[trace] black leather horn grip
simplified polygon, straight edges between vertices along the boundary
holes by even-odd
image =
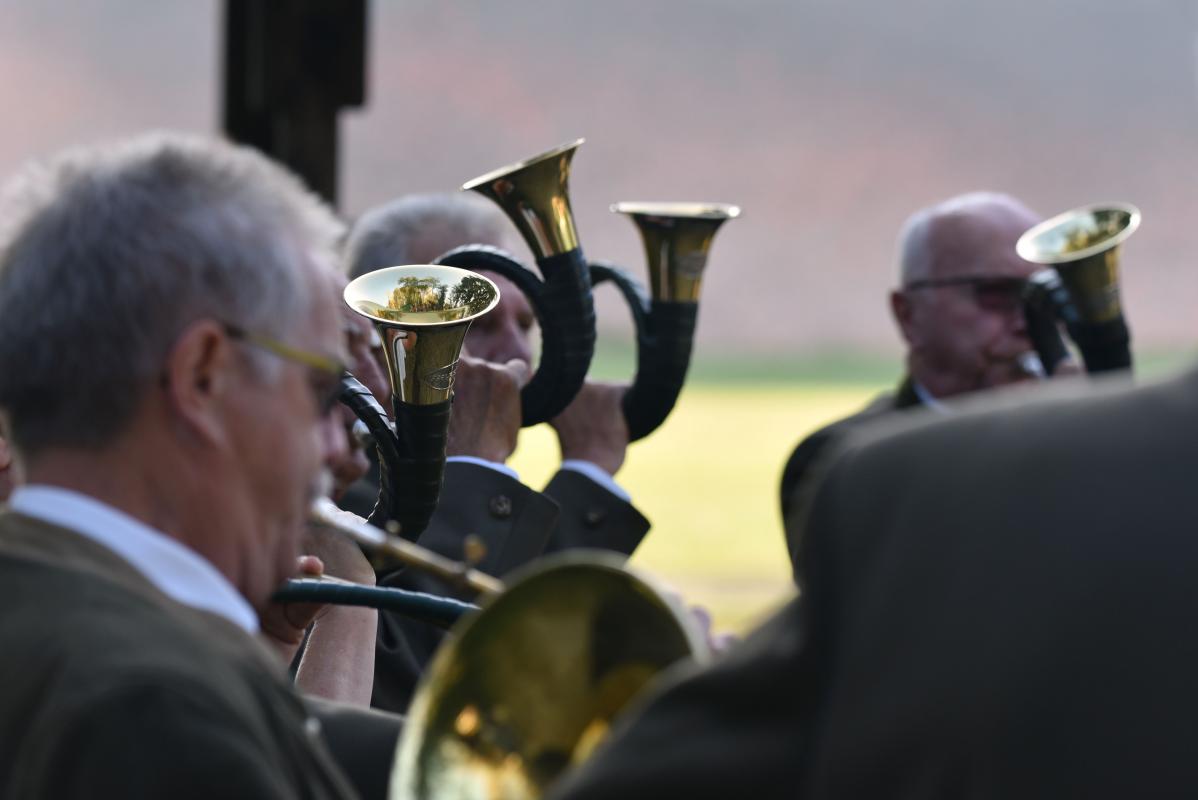
[[[475,605],[449,598],[390,587],[379,587],[329,582],[313,579],[294,579],[285,582],[281,588],[274,593],[272,600],[282,603],[315,603],[367,607],[396,612],[444,628],[449,628],[464,615],[479,609]]]
[[[1068,326],[1069,333],[1081,352],[1087,373],[1097,373],[1131,368],[1130,333],[1123,316],[1101,323],[1078,323]]]
[[[393,404],[396,426],[396,441],[398,453],[397,479],[392,482],[391,490],[394,496],[395,514],[392,518],[400,524],[400,536],[414,541],[426,528],[436,507],[441,488],[444,470],[451,400],[431,405],[413,405],[395,400]]]
[[[528,297],[541,328],[542,344],[540,361],[534,374],[522,392],[522,425],[526,427],[550,420],[564,410],[582,386],[594,352],[595,336],[595,318],[588,270],[580,249],[537,261],[544,281],[503,251],[492,247],[473,245],[453,250],[437,259],[434,263],[466,269],[491,271],[508,278]]]
[[[375,442],[379,458],[380,472],[379,496],[368,519],[371,524],[382,526],[397,516],[396,498],[392,489],[395,483],[393,478],[399,469],[399,450],[386,413],[369,390],[349,373],[344,373],[342,380],[342,386],[339,398],[367,427]]]

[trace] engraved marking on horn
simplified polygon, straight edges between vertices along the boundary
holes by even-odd
[[[451,364],[425,373],[420,377],[421,382],[430,388],[439,391],[448,391],[453,387],[456,371],[456,362]]]

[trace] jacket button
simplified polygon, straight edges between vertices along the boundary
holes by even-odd
[[[492,516],[498,519],[505,519],[511,516],[512,512],[512,500],[506,495],[501,494],[491,498],[489,502],[489,510]]]
[[[602,523],[606,517],[606,513],[603,509],[593,508],[586,511],[584,518],[585,523],[590,527],[596,527]]]

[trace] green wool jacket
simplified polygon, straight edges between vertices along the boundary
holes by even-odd
[[[161,593],[128,563],[86,537],[7,511],[0,511],[0,584],[7,593],[0,620],[0,798],[310,798],[317,800],[355,796],[321,741],[320,723],[310,716],[263,644],[223,618],[181,605]]]

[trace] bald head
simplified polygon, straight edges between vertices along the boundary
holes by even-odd
[[[907,364],[910,377],[934,397],[946,397],[1028,379],[1022,356],[1032,349],[1020,301],[1021,285],[1037,267],[1017,256],[1016,243],[1022,233],[1040,221],[1037,215],[1016,199],[1002,194],[974,193],[956,197],[914,214],[906,223],[900,241],[901,287],[891,293],[891,309],[907,347]]]
[[[1015,253],[1015,244],[1021,234],[1040,221],[1040,217],[1015,198],[1004,194],[978,192],[958,196],[917,212],[906,221],[900,239],[900,280],[903,287],[919,281],[979,274],[1011,274],[1013,269],[1020,277],[1027,272]]]

